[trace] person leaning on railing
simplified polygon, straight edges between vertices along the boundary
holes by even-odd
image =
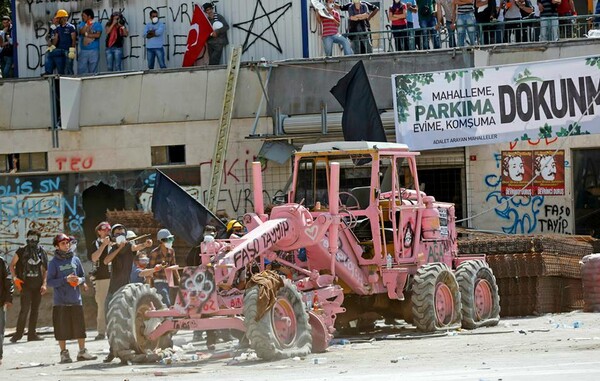
[[[461,47],[465,46],[466,37],[468,34],[469,40],[469,45],[473,46],[477,43],[475,38],[476,30],[476,20],[474,14],[474,4],[472,0],[454,0],[454,26],[457,32],[458,40],[458,46]]]
[[[569,17],[577,15],[574,4],[573,0],[562,0],[558,6],[557,11],[559,18],[559,38],[574,38],[573,31],[573,20],[567,18]]]
[[[496,40],[496,25],[492,24],[496,21],[497,13],[496,4],[495,0],[476,0],[475,7],[475,17],[476,21],[479,26],[479,43],[483,45],[498,43]]]
[[[388,8],[388,18],[391,23],[392,34],[394,39],[396,51],[409,51],[409,45],[407,29],[407,5],[400,0],[394,0],[392,5]]]
[[[453,11],[454,7],[453,0],[437,0],[437,8],[436,12],[437,18],[437,22],[436,29],[440,30],[445,24],[446,31],[448,35],[448,47],[453,48],[457,46],[456,41],[455,32],[453,26]]]
[[[525,18],[526,19],[533,15],[533,8],[529,0],[508,0],[503,3],[505,10],[505,29],[504,42],[508,43],[512,42],[511,37],[513,30],[515,37],[515,42],[519,43],[528,41],[528,34],[523,23],[516,22]]]

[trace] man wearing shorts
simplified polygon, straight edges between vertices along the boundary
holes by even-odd
[[[70,238],[61,232],[54,238],[53,243],[55,247],[54,258],[48,263],[47,280],[47,285],[54,288],[53,311],[53,320],[54,334],[60,348],[60,363],[71,363],[72,360],[66,347],[66,341],[77,339],[79,346],[77,361],[94,360],[98,357],[90,354],[85,347],[86,334],[81,294],[79,286],[85,283],[85,274],[81,263],[78,257],[74,255],[70,248]]]

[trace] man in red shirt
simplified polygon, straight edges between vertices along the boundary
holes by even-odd
[[[558,16],[562,18],[563,17],[575,16],[577,14],[575,8],[573,0],[562,0],[558,5],[557,10]],[[573,38],[573,27],[571,19],[559,19],[559,33],[561,39],[566,38]]]
[[[334,0],[326,0],[326,6],[325,11],[330,17],[322,17],[317,10],[315,10],[317,21],[322,25],[322,38],[324,51],[326,56],[329,57],[332,55],[332,49],[334,43],[338,44],[343,51],[345,55],[352,55],[353,53],[349,40],[344,37],[339,33],[340,15],[334,7]]]

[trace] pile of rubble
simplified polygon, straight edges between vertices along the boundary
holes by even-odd
[[[547,235],[526,236],[522,235],[499,236],[493,235],[475,235],[465,239],[459,239],[459,252],[464,255],[471,254],[486,254],[488,262],[496,277],[499,289],[502,316],[523,316],[559,312],[566,312],[583,308],[583,297],[580,260],[585,256],[595,252],[600,248],[600,241],[587,236]]]

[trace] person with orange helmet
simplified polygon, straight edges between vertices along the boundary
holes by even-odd
[[[60,363],[70,363],[72,360],[66,347],[66,341],[77,339],[79,347],[77,361],[95,360],[97,356],[90,355],[85,346],[86,331],[81,294],[79,286],[85,283],[85,274],[81,262],[71,249],[71,240],[65,233],[60,233],[52,240],[55,248],[54,257],[48,264],[47,281],[48,285],[54,289],[52,315],[53,319],[54,335],[60,347]]]
[[[47,37],[48,46],[48,50],[44,68],[46,74],[51,74],[56,70],[58,74],[73,74],[73,62],[75,58],[76,31],[75,26],[68,22],[69,14],[63,9],[59,9],[56,14]]]

